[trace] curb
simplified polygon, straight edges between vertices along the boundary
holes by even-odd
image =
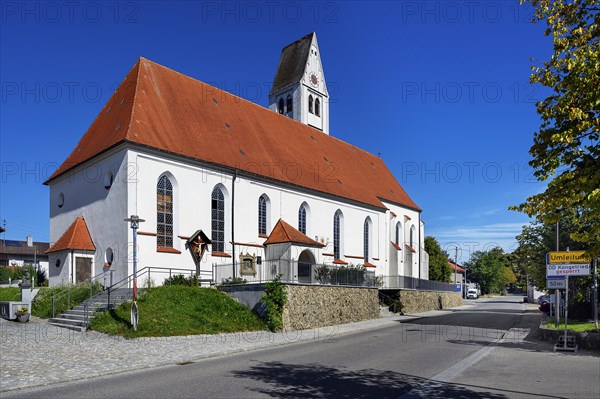
[[[575,336],[579,348],[592,350],[596,351],[600,351],[600,333],[582,333],[570,331],[568,329],[568,335]],[[547,341],[558,341],[559,337],[560,336],[564,335],[564,330],[556,330],[546,327],[548,319],[546,316],[540,323],[538,335],[540,339]]]

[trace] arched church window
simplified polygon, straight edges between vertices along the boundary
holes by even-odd
[[[368,216],[365,220],[364,225],[364,235],[363,240],[364,240],[363,244],[364,248],[364,261],[365,263],[369,261],[370,238],[370,224],[371,222],[369,217]]]
[[[278,103],[278,112],[279,114],[283,114],[284,112],[284,101],[281,97]]]
[[[334,216],[333,242],[334,250],[334,259],[340,259],[341,249],[341,234],[342,236],[341,228],[342,228],[341,224],[342,212],[339,210],[337,210]]]
[[[317,97],[315,100],[315,114],[316,116],[320,116],[320,101]]]
[[[212,222],[211,226],[212,228],[211,232],[212,248],[212,252],[224,252],[225,230],[225,201],[223,193],[219,187],[215,187],[211,196],[211,214]]]
[[[308,104],[309,113],[313,113],[313,96],[311,95],[309,95]]]
[[[157,247],[162,248],[173,248],[173,187],[171,182],[167,176],[164,175],[160,177],[157,186]]]
[[[258,235],[267,235],[267,201],[264,195],[260,195],[258,203]]]
[[[306,219],[307,215],[306,208],[305,204],[302,204],[299,209],[298,216],[298,229],[301,233],[306,234]]]
[[[286,107],[287,113],[292,113],[293,111],[293,101],[291,96],[289,95],[288,94],[286,101]]]

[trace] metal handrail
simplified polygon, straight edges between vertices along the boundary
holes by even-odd
[[[104,271],[94,276],[88,278],[83,281],[75,283],[76,284],[69,283],[65,289],[58,292],[52,295],[51,298],[52,318],[56,317],[55,316],[55,300],[61,297],[67,293],[67,308],[71,310],[70,296],[72,287],[82,286],[90,282],[90,298],[92,297],[93,289],[92,281],[100,276],[105,276],[107,272]]]

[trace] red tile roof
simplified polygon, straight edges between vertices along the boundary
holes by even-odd
[[[83,217],[77,217],[75,220],[63,234],[45,253],[50,253],[65,250],[76,250],[95,251],[96,248],[91,237],[85,221]]]
[[[299,244],[307,246],[320,247],[326,246],[312,239],[299,231],[281,219],[279,220],[273,229],[268,239],[264,243],[264,245],[283,243],[290,243]]]
[[[223,166],[267,178],[371,205],[385,210],[382,200],[420,210],[404,190],[380,158],[356,147],[282,115],[145,59],[140,58],[88,129],[74,150],[48,180],[46,184],[78,165],[119,144],[124,142]]]
[[[457,272],[464,272],[465,270],[464,268],[458,265],[457,265],[453,262],[449,260],[448,262],[452,270],[457,270]]]

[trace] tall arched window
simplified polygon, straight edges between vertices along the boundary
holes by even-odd
[[[284,101],[281,97],[278,103],[278,112],[279,114],[283,114],[284,112]]]
[[[298,229],[301,233],[306,234],[307,229],[306,228],[307,210],[305,204],[302,204],[299,209],[298,214]]]
[[[212,252],[224,252],[225,234],[225,201],[223,193],[219,187],[215,187],[212,193],[211,199],[212,231],[211,237],[212,243]]]
[[[342,216],[341,210],[337,210],[334,216],[333,227],[333,237],[334,255],[334,259],[340,259],[341,255],[341,246],[342,224],[341,222]]]
[[[399,221],[396,225],[395,236],[395,242],[397,245],[401,245],[401,224]]]
[[[364,248],[364,261],[365,263],[369,261],[369,255],[370,239],[369,234],[370,236],[370,220],[368,217],[365,219],[364,226],[364,244],[363,242]]]
[[[157,186],[157,247],[162,248],[173,248],[173,187],[171,182],[167,176],[163,175],[159,179]]]
[[[288,113],[292,113],[293,111],[293,101],[291,96],[289,95],[288,94],[286,101],[286,112]]]
[[[320,102],[319,98],[316,98],[315,101],[315,114],[316,116],[320,116]]]
[[[313,113],[313,96],[311,95],[309,95],[308,104],[309,113]]]
[[[267,200],[265,196],[261,195],[258,202],[258,235],[267,235]]]
[[[411,227],[409,233],[409,244],[414,250],[413,239],[414,227]]]

